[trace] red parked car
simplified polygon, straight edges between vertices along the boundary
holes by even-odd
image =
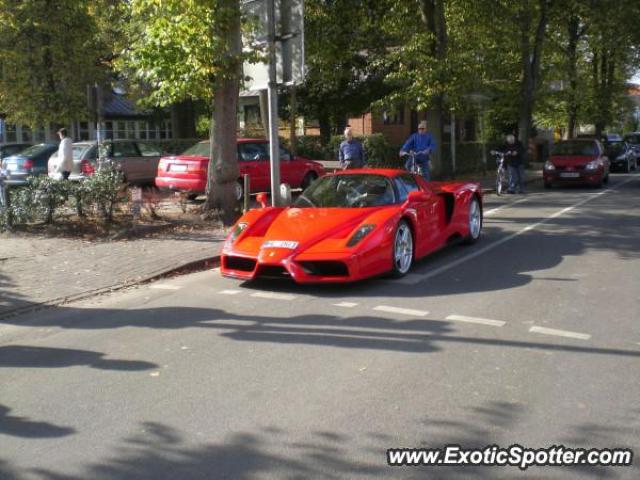
[[[556,143],[553,147],[549,160],[543,166],[543,179],[545,188],[549,188],[554,184],[570,184],[581,183],[600,187],[609,180],[610,162],[601,143],[594,139],[576,139]]]
[[[185,192],[194,197],[205,192],[209,157],[209,141],[204,141],[196,144],[180,155],[160,158],[155,185],[162,190],[171,190]],[[250,175],[250,184],[251,192],[270,191],[270,177],[269,144],[267,140],[240,138],[237,143],[238,158],[240,174],[236,187],[237,198],[241,199],[243,195],[243,188],[242,175],[246,174]],[[289,184],[293,188],[306,188],[317,178],[325,174],[322,164],[318,162],[307,159],[303,157],[293,156],[281,145],[280,150],[280,168],[281,182]]]

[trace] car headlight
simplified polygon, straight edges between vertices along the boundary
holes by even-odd
[[[233,244],[244,230],[248,227],[248,223],[244,222],[240,222],[235,226],[229,235],[227,239],[226,244],[229,246]]]
[[[586,171],[587,170],[595,170],[602,166],[603,165],[601,160],[594,160],[590,162],[585,166]]]
[[[554,164],[550,161],[546,161],[544,165],[544,170],[549,171],[553,171],[556,169]]]
[[[357,230],[352,236],[347,243],[347,247],[352,247],[356,245],[372,231],[373,231],[376,225],[368,224],[360,226]]]

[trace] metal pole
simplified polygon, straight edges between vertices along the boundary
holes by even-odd
[[[246,175],[243,175],[243,213],[245,213],[249,210],[250,196],[250,177],[248,174],[244,174]]]
[[[451,113],[450,125],[451,133],[451,148],[452,170],[452,177],[455,177],[456,171],[456,124],[455,115],[453,111]]]
[[[271,193],[272,205],[276,206],[280,205],[280,166],[279,149],[278,126],[278,107],[277,88],[276,65],[276,45],[275,4],[274,0],[268,0],[267,7],[268,38],[269,50],[269,76],[268,89],[269,111],[270,170],[271,178]]]

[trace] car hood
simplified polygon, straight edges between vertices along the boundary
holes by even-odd
[[[375,211],[379,211],[381,207],[369,208],[298,208],[294,207],[283,210],[272,222],[265,235],[265,240],[285,240],[296,241],[302,244],[331,236],[344,236],[341,232],[347,230],[346,235]]]
[[[593,155],[581,156],[554,156],[550,157],[550,161],[556,166],[560,166],[562,167],[584,165],[598,158],[598,157]]]

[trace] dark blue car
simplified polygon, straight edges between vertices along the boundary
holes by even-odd
[[[42,175],[47,175],[48,171],[48,161],[50,157],[59,147],[55,144],[38,144],[27,148],[18,154],[7,157],[3,161],[3,167],[7,172],[6,184],[13,186],[23,185],[27,183],[27,178],[31,176]]]

